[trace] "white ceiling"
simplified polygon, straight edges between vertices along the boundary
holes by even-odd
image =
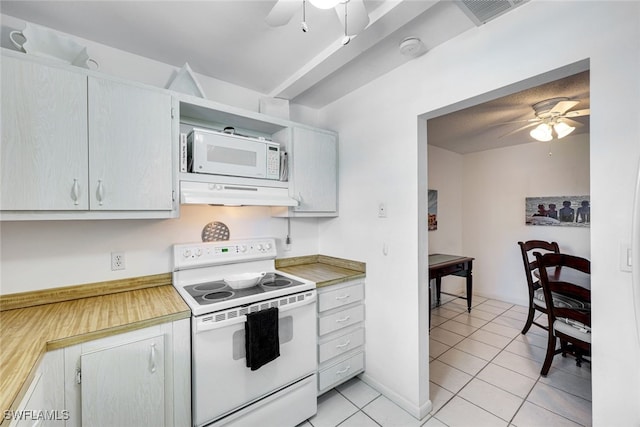
[[[484,10],[475,15],[457,1],[403,0],[363,0],[371,22],[346,47],[341,44],[343,29],[334,10],[319,10],[307,3],[306,19],[311,31],[304,33],[300,28],[302,13],[301,0],[299,9],[289,23],[281,27],[270,27],[264,21],[276,0],[136,1],[1,0],[0,13],[179,67],[187,62],[195,72],[260,92],[268,96],[288,99],[292,102],[316,108],[322,107],[410,60],[399,52],[399,43],[411,35],[422,40],[425,53],[452,38],[489,20],[502,17],[513,5],[527,0],[510,0],[490,1],[462,0],[472,7],[506,5],[502,10]],[[477,106],[454,116],[429,120],[429,143],[463,153],[523,142],[522,135],[502,137],[514,128],[492,126],[497,122],[533,118],[532,104],[546,98],[565,96],[585,102],[575,108],[588,108],[588,82],[587,87],[576,85],[570,90],[568,85],[551,86],[544,92],[529,92]],[[487,13],[485,18],[478,19],[479,13]]]

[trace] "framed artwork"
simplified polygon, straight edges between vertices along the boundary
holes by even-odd
[[[433,230],[437,230],[437,190],[428,190],[428,229],[429,231]]]
[[[589,195],[584,195],[580,196],[561,196],[539,197],[527,197],[525,205],[525,224],[530,225],[553,226],[586,227],[590,227],[590,199]]]

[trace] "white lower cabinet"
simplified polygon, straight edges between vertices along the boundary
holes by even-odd
[[[64,383],[63,374],[64,370],[63,349],[46,352],[39,365],[34,368],[34,375],[30,385],[13,415],[4,413],[4,417],[11,418],[10,427],[35,427],[64,426],[68,415],[64,408]]]
[[[317,289],[318,297],[318,396],[344,382],[365,370],[365,354],[364,350],[365,338],[364,322],[365,318],[364,293],[364,281],[358,280]]]
[[[190,345],[189,318],[177,321],[78,344],[64,349],[65,378],[64,383],[64,398],[69,417],[66,426],[191,426],[190,397]]]

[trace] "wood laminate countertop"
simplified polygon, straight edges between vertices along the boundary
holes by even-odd
[[[312,255],[308,256],[276,259],[275,264],[276,269],[302,278],[316,282],[316,287],[320,287],[329,286],[348,281],[366,277],[366,264],[362,262],[354,261],[322,255]]]
[[[159,275],[48,290],[0,296],[0,355],[0,402],[2,410],[15,410],[26,392],[35,372],[35,368],[47,350],[57,349],[104,337],[190,317],[190,310],[171,284],[171,273]]]

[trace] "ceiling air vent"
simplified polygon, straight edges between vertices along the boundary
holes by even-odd
[[[530,0],[456,0],[455,2],[470,19],[474,22],[477,27],[525,3]]]

